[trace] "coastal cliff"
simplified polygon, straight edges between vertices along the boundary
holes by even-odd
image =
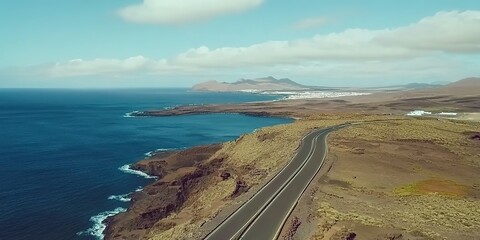
[[[158,178],[155,182],[146,186],[142,191],[134,193],[132,199],[132,203],[127,212],[121,213],[108,219],[105,234],[105,239],[140,239],[146,236],[149,230],[153,228],[160,229],[168,229],[172,223],[164,223],[159,221],[175,211],[179,210],[188,198],[192,191],[199,187],[201,182],[207,177],[214,172],[215,165],[222,161],[222,159],[215,159],[209,162],[204,162],[222,147],[218,145],[214,145],[200,146],[180,151],[160,152],[131,166],[132,169],[139,170]]]

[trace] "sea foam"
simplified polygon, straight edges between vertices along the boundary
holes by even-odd
[[[113,195],[109,196],[108,199],[111,200],[115,200],[123,202],[130,202],[131,200],[130,194],[132,193],[127,193],[129,194]]]
[[[84,231],[76,233],[78,234],[76,235],[89,235],[93,236],[97,239],[99,240],[103,240],[105,236],[104,236],[103,232],[106,228],[106,224],[103,223],[107,218],[118,214],[126,211],[127,209],[119,207],[113,210],[102,212],[90,218],[90,221],[93,222],[93,226],[90,228]]]
[[[135,114],[140,113],[142,112],[138,111],[133,111],[131,112],[125,113],[123,117],[128,118],[136,117]]]
[[[145,178],[152,179],[157,178],[156,176],[152,176],[145,173],[144,172],[132,169],[131,170],[129,163],[118,168],[120,170],[125,173],[137,175]]]
[[[143,154],[147,157],[150,157],[156,154],[156,153],[163,152],[172,151],[177,149],[173,148],[158,148],[160,149],[156,149],[152,151],[150,151],[146,153]]]

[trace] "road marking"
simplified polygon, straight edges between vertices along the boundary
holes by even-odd
[[[300,172],[303,168],[306,163],[310,161],[310,160],[313,155],[313,153],[316,149],[317,145],[316,143],[320,135],[324,134],[324,132],[321,132],[320,134],[313,139],[313,151],[311,151],[309,155],[304,162],[301,169],[297,172],[296,172],[292,178],[292,181],[289,181],[281,190],[275,197],[276,197],[282,193],[288,186],[293,180]],[[258,217],[262,214],[259,214],[256,218],[250,225],[251,226],[256,223],[259,218]],[[277,233],[279,234],[283,226],[283,223],[281,227],[278,229],[274,239],[278,238],[277,237]],[[264,210],[270,206],[270,205],[276,198],[269,202],[268,206],[261,210]],[[248,231],[250,229],[248,228],[243,231],[242,235]],[[289,211],[293,210],[293,208],[292,207]],[[303,190],[302,193],[300,196],[303,194]],[[242,236],[239,238],[242,239]],[[287,217],[288,218],[290,212]],[[281,221],[284,223],[285,219],[284,221]]]
[[[268,206],[284,188],[296,175],[296,173],[300,171],[306,163],[308,161],[306,160],[294,171],[293,175],[289,177],[285,183],[281,185],[279,189],[269,198],[253,216],[234,234],[229,240],[237,239],[236,235],[237,236],[240,233],[244,232],[244,228],[249,226]],[[314,150],[314,144],[312,144],[310,149],[309,154],[306,159],[309,159]],[[318,137],[319,136],[312,138],[312,142],[315,142]],[[323,134],[323,129],[321,134]],[[311,133],[315,133],[315,130],[314,132]],[[306,135],[309,136],[310,134]],[[260,192],[259,190],[257,193]]]
[[[227,222],[244,207],[256,196],[260,193],[279,175],[288,167],[289,163],[283,167],[281,171],[279,172],[271,179],[264,185],[241,206],[230,215],[218,226],[203,239],[207,239],[215,233]],[[262,205],[259,211],[256,212],[253,217],[252,217],[229,239],[235,239],[239,232],[243,231],[243,228],[250,224],[250,223],[265,207],[283,188],[293,177],[293,175],[301,169],[306,161],[304,161],[294,172],[287,180],[286,183],[282,184],[279,189],[274,193],[272,197],[268,199],[266,204]],[[303,137],[299,148],[301,148],[302,144],[306,138],[313,134],[317,133],[321,134],[327,130],[323,129],[319,130],[317,129],[307,134],[307,135]],[[292,160],[292,161],[296,158],[300,151],[297,151]],[[307,160],[310,155],[312,151],[312,145],[310,149],[309,155],[307,156]],[[312,140],[314,140],[318,137],[316,137]]]
[[[242,234],[247,230],[250,225],[254,223],[255,221],[261,214],[275,199],[283,190],[295,177],[299,171],[301,171],[306,163],[307,163],[315,149],[315,144],[312,144],[309,154],[306,159],[296,170],[293,175],[289,177],[285,183],[269,198],[267,202],[263,204],[261,208],[237,231],[230,239],[230,240],[235,239],[238,234]],[[312,142],[316,142],[318,138],[318,136],[312,139]],[[244,230],[245,226],[247,229]]]
[[[300,145],[291,161],[292,161],[297,157],[300,152],[300,149],[305,142],[305,139],[313,134],[319,134],[313,138],[309,153],[303,162],[295,170],[273,195],[257,210],[253,216],[249,218],[243,226],[231,237],[228,239],[238,239],[236,235],[241,234],[240,238],[255,223],[262,214],[271,204],[291,183],[299,174],[304,169],[305,165],[309,162],[317,148],[317,141],[320,136],[325,134],[324,139],[324,143],[325,149],[322,160],[319,167],[303,189],[288,212],[280,227],[277,230],[275,237],[276,239],[281,232],[281,231],[286,221],[302,196],[323,165],[328,151],[327,141],[326,139],[329,134],[334,131],[345,127],[350,124],[343,124],[334,126],[324,129],[316,129],[303,137]],[[210,232],[204,239],[207,239],[217,232],[217,231],[237,214],[260,193],[271,184],[271,182],[279,176],[291,163],[286,165],[273,177],[255,193],[241,206],[222,221],[222,223]]]
[[[281,227],[278,228],[276,233],[274,239],[278,239],[279,235],[280,235],[287,220],[295,208],[297,206],[300,199],[303,195],[307,189],[310,184],[316,176],[321,169],[324,164],[327,154],[328,148],[326,144],[326,137],[327,137],[329,133],[328,132],[324,139],[325,149],[324,155],[323,156],[322,161],[319,167],[315,173],[312,177],[299,195],[299,196],[295,201],[295,202],[289,210],[287,214],[283,220],[282,219]]]

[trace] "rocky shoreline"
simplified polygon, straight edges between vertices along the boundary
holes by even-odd
[[[159,178],[156,181],[148,185],[141,191],[133,193],[132,202],[127,211],[109,218],[105,222],[107,227],[104,233],[106,239],[143,239],[152,228],[166,230],[176,225],[176,223],[171,221],[160,221],[173,212],[178,211],[188,199],[190,194],[201,189],[203,185],[208,179],[213,177],[225,180],[231,177],[228,172],[216,172],[223,160],[221,157],[210,159],[221,147],[221,143],[212,145],[198,146],[179,151],[159,152],[148,158],[140,161],[132,165],[131,168]],[[245,185],[239,180],[236,188],[232,192],[232,196],[241,192]]]
[[[239,107],[244,106],[247,108],[250,108],[248,104],[242,105],[244,104],[233,105],[229,107],[231,105],[210,105],[180,106],[169,109],[155,110],[143,111],[139,111],[131,113],[130,116],[137,117],[147,117],[149,116],[154,117],[173,116],[188,115],[211,114],[224,113],[237,114],[241,114],[249,116],[270,117],[288,117],[294,115],[292,112],[274,112],[265,108],[269,105],[267,103],[263,103],[266,105],[258,105],[263,106],[256,109],[245,109]]]

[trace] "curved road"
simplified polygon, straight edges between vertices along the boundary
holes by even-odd
[[[210,240],[252,239],[276,239],[280,233],[282,226],[297,203],[298,200],[322,166],[327,152],[326,142],[326,138],[329,133],[347,125],[339,125],[332,127],[319,130],[315,130],[308,134],[303,138],[297,153],[291,161],[283,169],[244,204],[207,235],[205,239]]]

